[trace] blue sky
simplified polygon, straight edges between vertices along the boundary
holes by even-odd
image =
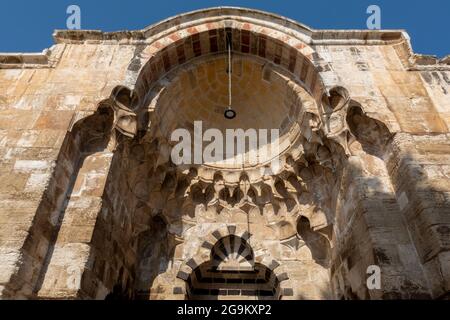
[[[436,55],[440,57],[450,54],[450,0],[429,0],[425,1],[411,0],[391,0],[387,1],[365,0],[271,0],[252,1],[248,0],[227,1],[199,0],[194,1],[182,0],[69,0],[15,0],[11,1],[3,1],[0,12],[0,52],[39,52],[52,45],[53,41],[51,36],[54,29],[66,29],[66,10],[69,5],[75,4],[81,7],[83,29],[96,29],[106,31],[128,30],[139,29],[171,16],[196,9],[217,6],[238,6],[259,9],[283,15],[317,29],[333,28],[338,29],[366,29],[367,7],[372,4],[380,5],[382,12],[382,29],[405,29],[409,32],[415,52]]]

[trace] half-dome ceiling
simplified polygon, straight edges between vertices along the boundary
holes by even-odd
[[[203,133],[209,129],[219,129],[225,138],[227,129],[255,129],[259,134],[263,128],[267,130],[267,139],[270,144],[272,138],[270,134],[272,129],[278,129],[280,139],[279,152],[283,152],[296,137],[299,129],[298,121],[300,111],[303,103],[310,104],[314,102],[302,88],[294,84],[273,65],[258,59],[234,54],[232,68],[232,107],[237,113],[236,118],[229,120],[225,119],[224,114],[229,102],[228,64],[226,55],[221,55],[199,60],[188,67],[182,67],[171,73],[162,81],[166,82],[163,90],[155,96],[149,108],[155,111],[153,115],[157,121],[151,121],[159,124],[158,130],[160,135],[166,140],[170,141],[171,135],[175,129],[186,129],[190,131],[193,138],[194,130],[194,124],[201,121]],[[248,140],[245,151],[249,151]],[[278,154],[271,154],[272,158]]]

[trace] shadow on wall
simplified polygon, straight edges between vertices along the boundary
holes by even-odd
[[[73,189],[79,175],[80,170],[83,168],[84,162],[90,155],[106,150],[111,137],[110,134],[112,129],[113,119],[112,110],[107,106],[100,105],[96,113],[75,124],[71,131],[66,138],[67,143],[63,142],[63,147],[61,154],[66,159],[59,159],[58,163],[62,164],[69,162],[72,166],[67,168],[62,165],[58,168],[73,170],[73,174],[68,174],[70,181],[61,208],[56,211],[59,213],[58,219],[50,240],[50,245],[45,258],[44,263],[35,292],[37,294],[42,286],[55,246],[57,239],[66,210],[72,195]],[[60,182],[57,178],[54,180]]]
[[[157,216],[152,219],[149,230],[142,232],[138,237],[136,265],[136,269],[135,273],[129,275],[130,279],[135,279],[133,284],[129,281],[124,273],[124,266],[121,267],[115,284],[112,291],[106,296],[105,300],[149,300],[150,296],[150,290],[156,277],[161,273],[164,273],[169,267],[170,258],[168,254],[169,250],[169,244],[167,234],[168,230],[167,225],[162,217]]]
[[[311,252],[313,260],[320,265],[325,268],[329,268],[331,253],[330,243],[328,239],[324,236],[318,232],[315,232],[311,229],[309,220],[305,217],[300,217],[297,228],[299,235]]]
[[[12,297],[23,296],[34,299],[41,288],[55,245],[64,215],[77,177],[84,160],[89,155],[105,149],[109,141],[112,124],[112,113],[109,108],[100,106],[96,113],[78,122],[66,136],[61,148],[52,177],[34,217],[32,226],[22,248],[23,259],[15,274],[6,286]],[[44,243],[48,244],[42,256],[42,247],[36,248]]]
[[[356,200],[362,199],[348,219],[353,219],[353,227],[348,238],[340,246],[339,257],[334,256],[332,272],[334,291],[346,299],[427,299],[445,296],[445,280],[441,272],[446,268],[437,265],[439,260],[438,255],[445,248],[441,245],[450,238],[449,227],[438,229],[445,224],[444,213],[449,211],[450,204],[446,198],[449,190],[426,173],[426,168],[435,157],[424,158],[422,153],[411,154],[416,150],[416,141],[427,138],[400,133],[392,135],[383,123],[364,114],[360,106],[353,106],[348,113],[347,121],[356,139],[354,151],[360,156],[359,163],[349,167],[350,171],[356,170],[358,179],[363,178],[359,183],[364,193],[353,195]],[[382,290],[368,291],[364,281],[367,277],[365,268],[370,265],[380,266],[382,273]],[[440,177],[441,181],[448,179],[442,169],[437,170],[432,174]],[[359,273],[363,281],[355,282],[355,275]],[[365,153],[360,153],[359,148]],[[378,163],[383,164],[383,169]]]

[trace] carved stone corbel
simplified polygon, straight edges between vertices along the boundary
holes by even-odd
[[[327,138],[333,140],[342,146],[347,156],[351,155],[349,147],[349,142],[352,138],[352,134],[346,120],[348,110],[350,102],[350,97],[348,91],[342,87],[334,87],[329,92],[329,96],[325,95],[322,100],[324,115],[324,128]]]
[[[303,136],[309,144],[310,143],[316,143],[323,144],[323,142],[319,135],[320,127],[320,122],[319,117],[315,114],[308,112],[305,115],[301,124],[301,131]]]
[[[111,107],[114,111],[113,132],[114,148],[116,148],[118,144],[120,139],[119,137],[122,136],[129,139],[133,139],[137,133],[137,118],[136,113],[132,110],[132,106],[136,104],[136,97],[132,91],[128,88],[123,86],[119,86],[113,89],[110,99],[111,103]]]

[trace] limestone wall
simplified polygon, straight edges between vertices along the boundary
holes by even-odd
[[[199,248],[210,240],[215,231],[226,227],[252,224],[255,235],[249,235],[256,256],[267,254],[271,257],[267,263],[281,283],[279,291],[287,298],[358,298],[362,299],[417,298],[448,298],[450,290],[450,68],[448,60],[416,55],[411,51],[406,35],[396,31],[316,31],[291,21],[281,24],[278,16],[239,9],[213,9],[186,15],[182,21],[170,20],[142,31],[108,34],[85,31],[57,32],[56,44],[41,55],[0,55],[0,298],[104,298],[115,291],[122,296],[149,295],[153,298],[185,298],[187,274],[207,260],[197,261],[204,254]],[[333,172],[319,156],[316,160],[320,170],[310,169],[315,183],[301,176],[302,170],[284,168],[312,193],[321,193],[311,198],[328,219],[318,223],[305,206],[286,209],[282,214],[292,218],[287,237],[268,230],[270,210],[256,214],[220,216],[208,217],[194,201],[188,205],[175,199],[194,196],[196,188],[179,197],[173,187],[194,178],[170,171],[163,159],[167,152],[145,132],[152,124],[143,120],[151,108],[145,104],[138,116],[138,134],[128,141],[117,128],[117,109],[106,111],[116,103],[115,88],[123,84],[134,90],[141,103],[153,101],[146,90],[161,89],[170,79],[165,77],[169,70],[190,67],[189,55],[200,65],[223,48],[214,48],[212,44],[226,28],[232,28],[238,53],[257,57],[285,71],[291,82],[299,83],[310,94],[308,108],[325,108],[321,96],[337,85],[348,90],[346,130],[335,135],[326,128],[328,114],[317,112],[321,137],[333,141],[326,145],[339,160],[339,170]],[[315,261],[311,248],[298,247],[297,221],[302,215],[310,219],[311,227],[327,237],[330,247],[329,265],[322,266]],[[365,285],[367,267],[376,264],[382,268],[382,289],[369,291]],[[148,182],[142,198],[129,183],[148,173]],[[175,62],[178,47],[169,45],[184,42],[186,58]],[[300,192],[294,196],[287,182],[291,176],[280,176],[293,199],[301,200]],[[169,212],[188,212],[197,218],[171,217]],[[273,195],[272,203],[279,201],[288,208],[287,196]],[[157,254],[153,257],[146,250],[149,241],[154,241]],[[215,184],[211,181],[199,183],[199,190]],[[321,189],[319,181],[326,181],[330,187]],[[154,287],[145,289],[145,281],[151,281]],[[274,179],[272,190],[277,189],[278,180]],[[280,112],[265,108],[262,113]],[[202,178],[200,171],[193,175]]]

